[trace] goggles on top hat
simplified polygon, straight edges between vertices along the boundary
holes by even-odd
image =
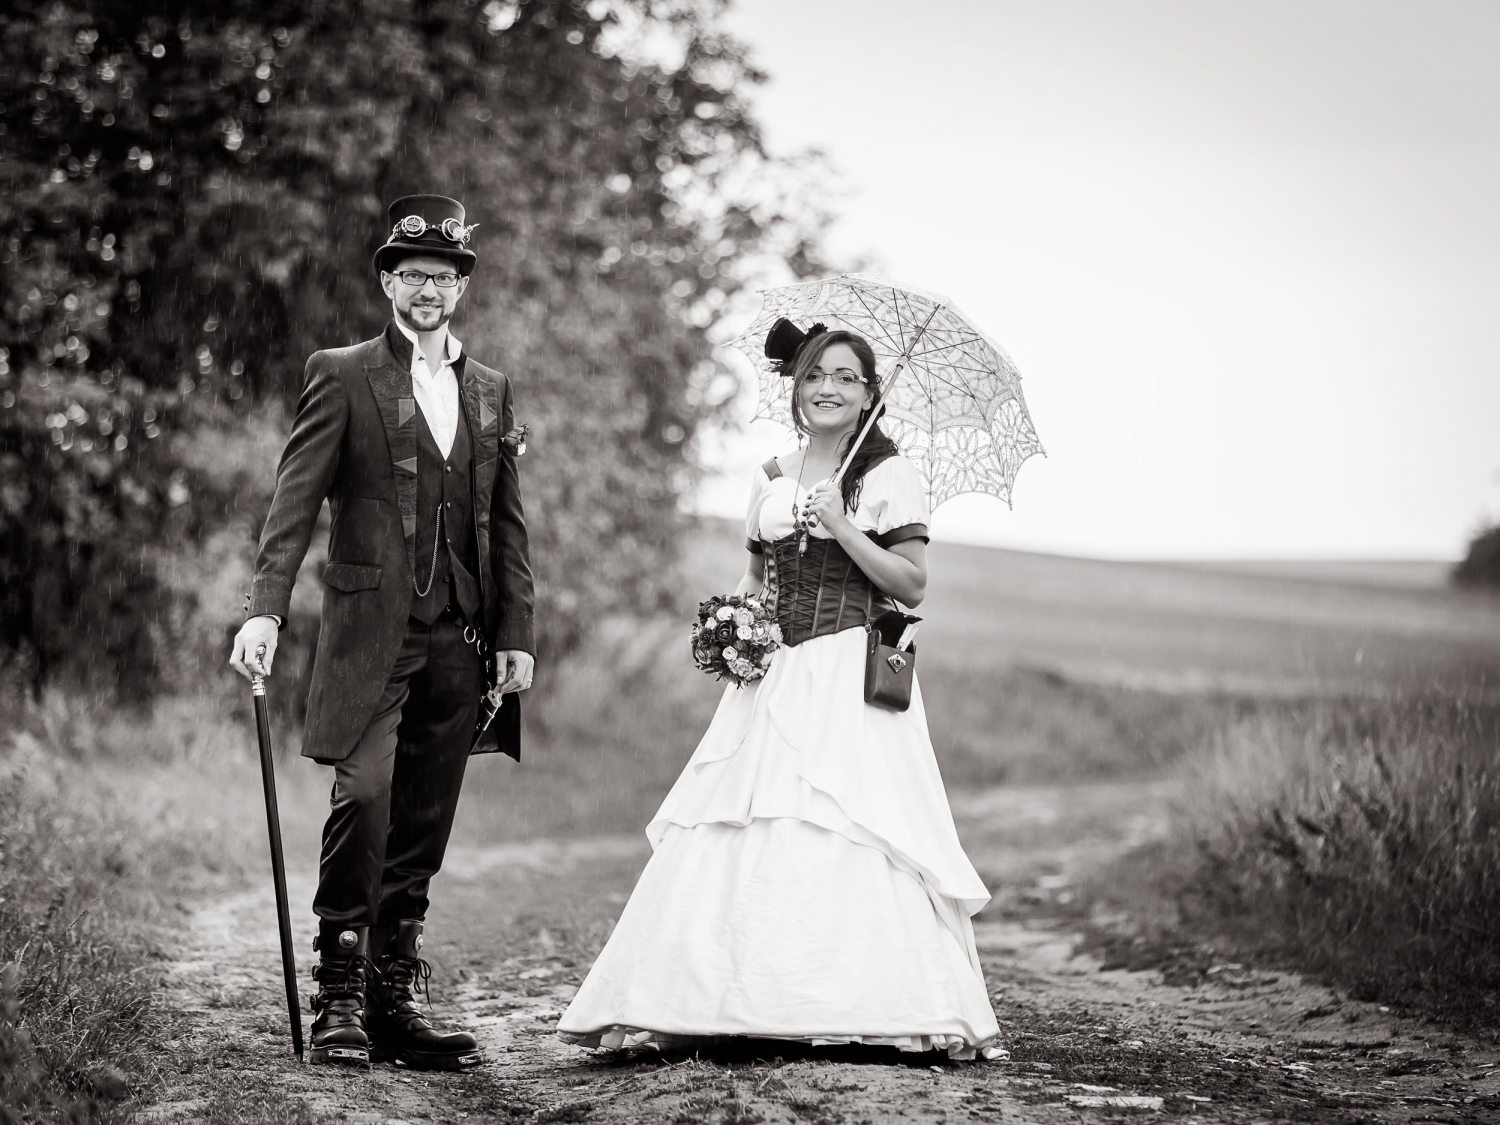
[[[450,217],[437,225],[428,224],[422,217],[415,215],[408,215],[393,225],[391,238],[393,242],[402,237],[419,237],[430,230],[436,231],[449,241],[459,246],[465,246],[470,239],[471,233],[479,224],[465,225],[456,218]]]

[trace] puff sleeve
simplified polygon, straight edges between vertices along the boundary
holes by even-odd
[[[861,492],[861,506],[868,508],[873,522],[872,536],[879,547],[888,548],[900,542],[912,539],[928,540],[929,507],[925,480],[914,464],[904,456],[893,456],[875,467],[867,476]]]

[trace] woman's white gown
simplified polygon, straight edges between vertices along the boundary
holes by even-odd
[[[727,687],[708,730],[646,831],[654,851],[608,942],[558,1025],[563,1039],[589,1047],[672,1046],[708,1037],[745,1036],[892,1045],[911,1051],[942,1049],[955,1059],[996,1056],[998,1029],[983,982],[970,919],[990,897],[959,843],[930,741],[918,685],[908,712],[897,713],[863,703],[864,630],[854,628],[779,650],[764,680],[745,688]],[[913,464],[894,456],[865,475],[855,526],[881,533],[927,520],[925,489]],[[750,539],[774,540],[790,533],[796,482],[758,470],[747,522]]]

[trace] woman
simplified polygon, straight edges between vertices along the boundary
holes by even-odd
[[[721,1035],[891,1045],[910,1051],[945,1050],[954,1058],[995,1057],[998,1029],[984,985],[969,919],[989,897],[959,843],[927,731],[919,687],[905,713],[864,703],[865,620],[898,602],[918,605],[926,587],[926,493],[917,470],[876,425],[855,455],[839,489],[826,483],[880,398],[872,350],[857,334],[813,327],[805,337],[784,320],[773,331],[766,350],[793,376],[792,413],[806,446],[757,470],[747,520],[750,561],[738,591],[773,600],[784,640],[763,680],[743,688],[729,687],[703,740],[646,831],[655,850],[609,940],[558,1026],[563,1039],[589,1047],[678,1046]]]

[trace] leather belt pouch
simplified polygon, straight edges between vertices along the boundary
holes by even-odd
[[[867,653],[864,684],[865,703],[904,713],[910,707],[916,660],[915,644],[900,652],[895,646],[908,625],[918,622],[922,619],[894,609],[878,616],[867,623]]]

